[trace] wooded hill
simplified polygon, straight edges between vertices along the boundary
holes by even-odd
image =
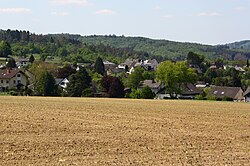
[[[143,59],[148,58],[156,58],[159,62],[167,59],[176,60],[182,60],[186,59],[187,55],[191,51],[205,56],[208,59],[222,58],[228,60],[244,60],[250,57],[249,41],[242,42],[225,45],[216,45],[218,46],[205,45],[194,43],[187,43],[164,40],[156,40],[140,37],[128,37],[111,35],[101,36],[94,35],[92,36],[86,36],[67,34],[57,34],[39,35],[28,32],[30,31],[7,30],[0,30],[0,40],[7,41],[11,45],[13,54],[17,56],[21,56],[29,54],[39,54],[43,57],[54,56],[61,56],[65,61],[80,62],[93,61],[99,56],[106,60],[108,60],[119,63],[123,61],[127,58],[139,58]]]
[[[168,59],[178,60],[182,60],[186,58],[188,52],[195,52],[199,54],[205,55],[208,59],[221,58],[232,60],[245,59],[250,58],[250,41],[246,42],[234,43],[227,45],[219,45],[213,46],[194,43],[189,43],[177,42],[165,40],[155,40],[147,38],[139,37],[131,37],[117,36],[111,35],[109,36],[91,36],[79,37],[78,40],[86,43],[93,44],[101,44],[108,45],[119,48],[131,48],[135,51],[144,51],[149,53],[150,55],[161,56]]]

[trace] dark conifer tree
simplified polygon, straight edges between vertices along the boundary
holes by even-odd
[[[98,57],[96,60],[95,65],[94,67],[96,72],[99,74],[104,75],[105,73],[105,68],[102,58]]]
[[[83,92],[86,88],[90,88],[91,84],[91,78],[85,68],[79,68],[81,69],[74,74],[70,75],[69,80],[69,84],[68,84],[66,89],[67,93],[68,96],[75,97],[81,97]]]

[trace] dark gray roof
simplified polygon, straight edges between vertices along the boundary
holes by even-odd
[[[195,95],[203,93],[201,92],[203,91],[199,89],[194,85],[190,83],[189,83],[185,85],[184,85],[181,87],[182,91],[182,95]]]
[[[65,78],[55,78],[56,85],[59,85],[64,79]]]
[[[239,91],[242,91],[241,87],[233,87],[217,86],[211,86],[211,88],[208,94],[211,95],[213,95],[217,97],[217,98],[221,98],[228,97],[234,99],[236,99],[237,95]]]
[[[161,84],[158,82],[156,82],[152,80],[144,80],[142,83],[142,87],[146,87],[147,86],[153,89],[158,89],[159,88]]]

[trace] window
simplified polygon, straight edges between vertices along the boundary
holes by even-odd
[[[21,74],[17,74],[17,77],[21,77]]]
[[[16,82],[16,80],[13,80],[13,84],[17,83]]]
[[[18,83],[21,83],[21,80],[18,80]]]
[[[7,85],[9,82],[7,79],[6,81]]]
[[[1,83],[3,83],[3,80],[1,80]]]

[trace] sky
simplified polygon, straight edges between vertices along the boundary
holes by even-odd
[[[0,0],[0,29],[25,30],[38,34],[65,33],[85,35],[107,35],[112,34],[130,36],[140,36],[155,39],[163,39],[184,42],[192,42],[212,45],[230,43],[237,41],[246,40],[250,39],[250,0]]]

